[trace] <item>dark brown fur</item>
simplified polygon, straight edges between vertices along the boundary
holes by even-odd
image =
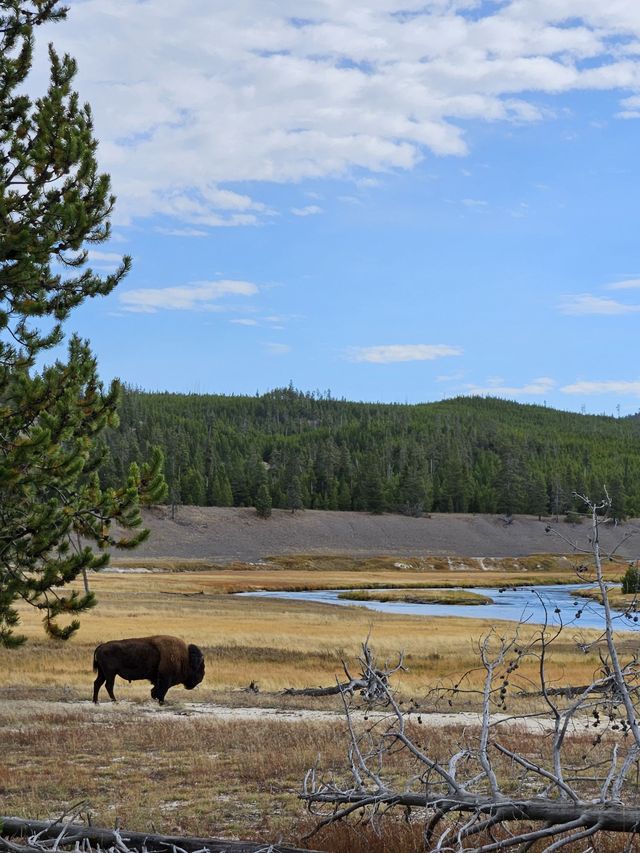
[[[203,680],[205,671],[204,658],[200,649],[192,643],[188,645],[178,637],[158,635],[156,636],[109,641],[98,646],[95,650],[93,660],[93,669],[98,673],[94,683],[93,702],[97,704],[100,687],[104,684],[112,701],[116,701],[113,689],[115,677],[118,676],[129,681],[148,679],[153,685],[151,697],[158,700],[161,705],[169,688],[182,683],[186,689],[192,689]]]

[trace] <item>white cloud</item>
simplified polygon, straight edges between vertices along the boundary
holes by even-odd
[[[121,292],[119,298],[124,310],[141,313],[154,313],[160,310],[201,310],[210,311],[221,310],[216,301],[228,295],[243,296],[252,296],[258,293],[258,288],[255,284],[243,281],[221,280],[208,282],[195,282],[189,285],[161,288],[142,288]]]
[[[467,15],[469,2],[409,0],[282,0],[278,2],[210,0],[148,0],[131,4],[116,0],[86,0],[72,4],[68,23],[38,32],[39,68],[43,69],[47,40],[78,58],[80,97],[92,103],[100,149],[100,165],[111,174],[119,201],[115,213],[121,223],[155,215],[198,228],[258,224],[272,213],[260,201],[225,187],[250,182],[295,182],[305,178],[352,177],[362,186],[373,185],[373,174],[412,168],[428,153],[459,157],[468,151],[463,124],[472,120],[517,123],[554,119],[538,106],[540,93],[551,95],[576,90],[623,90],[620,117],[640,116],[640,4],[627,0],[509,0],[488,4],[472,3],[474,15]]]
[[[445,357],[462,355],[463,351],[459,347],[442,344],[407,344],[405,345],[384,345],[364,347],[355,347],[350,349],[347,356],[350,361],[381,364],[401,362],[433,360]]]
[[[282,324],[292,320],[298,320],[300,316],[296,315],[269,315],[262,317],[262,322],[269,324],[282,328]]]
[[[193,228],[173,228],[159,227],[154,229],[159,233],[169,236],[199,238],[208,236],[208,232],[201,229]]]
[[[233,319],[229,322],[239,325],[250,326],[254,327],[258,326],[274,330],[281,330],[285,328],[285,323],[290,320],[297,319],[294,315],[283,316],[279,315],[269,315],[267,316],[261,316],[257,318],[239,318]]]
[[[582,380],[562,387],[561,386],[560,391],[567,394],[581,394],[583,395],[616,393],[640,396],[640,380],[602,380],[598,381]]]
[[[605,316],[623,315],[640,311],[640,305],[628,305],[607,297],[602,297],[589,294],[566,295],[558,307],[561,313],[574,316],[598,315]]]
[[[90,249],[88,252],[88,256],[89,262],[107,263],[120,264],[122,261],[122,254],[115,252],[108,252]]]
[[[467,207],[472,208],[482,208],[487,206],[488,202],[484,200],[479,200],[470,198],[466,198],[462,200],[462,204]]]
[[[555,388],[556,384],[555,380],[548,377],[543,377],[537,378],[521,386],[512,386],[506,385],[501,377],[491,377],[484,386],[471,384],[465,385],[465,392],[469,394],[480,395],[489,395],[513,397],[517,397],[523,395],[528,395],[537,396],[547,394]]]
[[[291,351],[291,347],[286,344],[273,342],[265,343],[265,348],[270,354],[275,355],[283,355],[288,353]]]
[[[621,106],[624,108],[616,114],[618,118],[631,119],[640,118],[640,95],[635,95],[621,100]]]
[[[319,214],[323,212],[323,209],[317,205],[308,205],[302,208],[292,208],[291,211],[295,216],[301,217],[305,217]]]
[[[606,285],[606,290],[621,290],[640,289],[640,278],[632,278],[617,282],[613,282]]]

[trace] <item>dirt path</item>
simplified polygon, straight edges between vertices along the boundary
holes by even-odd
[[[308,709],[284,709],[257,707],[233,707],[210,703],[181,703],[174,705],[168,704],[161,707],[155,703],[136,703],[124,700],[117,703],[103,702],[97,706],[88,701],[0,700],[0,719],[18,719],[23,723],[32,718],[67,715],[76,719],[79,713],[103,722],[108,719],[137,718],[183,721],[205,719],[232,722],[258,723],[264,721],[328,723],[344,724],[344,716],[338,712]],[[453,713],[420,713],[422,726],[434,729],[452,726],[479,727],[481,720],[480,714],[468,712]],[[527,717],[517,717],[495,713],[491,718],[493,726],[517,727],[527,732],[543,733],[553,729],[553,720],[547,718]],[[354,720],[362,722],[389,717],[387,713],[355,711],[353,715]],[[574,730],[582,729],[582,724],[578,720]],[[583,725],[589,724],[585,718]]]

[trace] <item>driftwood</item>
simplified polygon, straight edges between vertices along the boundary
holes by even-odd
[[[386,700],[386,689],[391,675],[400,670],[404,670],[403,653],[399,654],[398,663],[392,667],[388,662],[378,668],[374,663],[371,650],[367,641],[362,645],[361,674],[358,678],[352,677],[345,661],[341,662],[348,680],[324,687],[294,688],[288,688],[283,691],[285,695],[300,695],[316,697],[334,695],[352,695],[357,692],[367,701],[371,702],[381,700]]]
[[[611,684],[606,683],[601,685],[586,685],[574,686],[570,685],[554,688],[549,688],[533,691],[517,691],[516,694],[519,698],[532,698],[544,696],[554,696],[570,698],[581,695],[586,691],[590,689],[592,693],[611,693]]]
[[[351,693],[367,689],[369,683],[364,679],[352,679],[348,682],[338,683],[332,686],[312,688],[287,688],[283,691],[285,695],[301,695],[315,697],[333,695],[337,695],[343,693]]]
[[[308,850],[277,843],[278,844],[208,838],[173,836],[94,827],[72,822],[31,820],[12,817],[0,817],[0,847],[12,853],[32,853],[46,851],[63,851],[67,848],[85,850],[84,842],[94,845],[98,850],[122,853],[133,853],[138,850],[147,853],[228,853],[315,853]],[[4,840],[24,837],[25,843]]]

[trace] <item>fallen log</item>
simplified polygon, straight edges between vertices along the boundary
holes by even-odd
[[[336,695],[344,693],[352,693],[358,690],[366,690],[369,686],[369,682],[365,679],[351,679],[349,682],[337,683],[331,686],[312,688],[286,688],[283,692],[284,695],[295,695],[316,697],[321,696]]]
[[[536,698],[544,695],[571,698],[578,696],[584,693],[588,690],[592,693],[611,693],[611,685],[607,683],[602,685],[587,685],[573,686],[569,685],[561,687],[553,688],[545,687],[545,690],[531,691],[518,691],[514,694],[521,698]]]
[[[301,799],[311,804],[329,804],[334,807],[341,806],[365,806],[374,803],[378,806],[390,805],[408,808],[431,808],[438,812],[453,813],[472,813],[492,816],[496,823],[535,821],[543,822],[548,829],[578,822],[585,827],[597,827],[598,831],[605,831],[632,834],[640,832],[640,807],[611,802],[573,802],[569,800],[550,800],[538,799],[530,800],[506,799],[498,801],[480,796],[430,796],[426,794],[409,792],[399,793],[395,792],[370,794],[355,792],[318,792],[300,794]]]
[[[124,852],[125,850],[136,851],[144,848],[147,853],[165,853],[205,851],[209,853],[319,853],[283,844],[209,838],[174,836],[95,827],[73,822],[32,820],[13,817],[0,817],[0,838],[28,838],[38,834],[39,839],[55,839],[64,834],[54,849],[61,851],[70,845],[74,850],[76,842],[86,840],[103,848],[112,848]],[[42,849],[29,844],[24,846],[24,851]]]
[[[361,662],[363,666],[363,670],[359,678],[352,677],[345,661],[341,662],[348,681],[341,683],[337,681],[334,685],[324,687],[294,688],[287,688],[282,692],[286,695],[299,695],[316,697],[334,695],[353,695],[357,690],[367,700],[376,700],[383,696],[385,687],[388,685],[390,676],[399,670],[405,670],[403,663],[403,654],[399,653],[398,662],[393,668],[387,662],[382,669],[371,666],[372,652],[367,640],[363,645],[363,653]]]

